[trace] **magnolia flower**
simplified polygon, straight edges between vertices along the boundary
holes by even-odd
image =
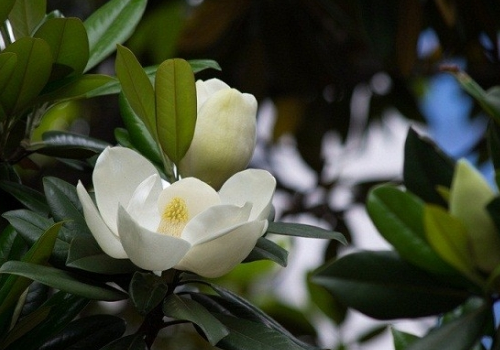
[[[228,272],[245,259],[267,228],[272,198],[276,183],[274,177],[264,170],[250,169],[235,174],[226,181],[218,192],[201,180],[194,178],[184,178],[163,188],[161,179],[155,167],[141,155],[127,148],[113,147],[105,150],[98,158],[93,174],[96,205],[80,181],[77,186],[77,193],[83,207],[85,219],[93,235],[104,252],[116,259],[128,258],[139,267],[147,270],[161,271],[173,268],[191,271],[205,277],[218,277]]]
[[[257,102],[253,95],[239,92],[218,79],[213,79],[206,81],[196,81],[197,101],[197,119],[193,139],[189,149],[178,165],[180,173],[183,177],[192,176],[202,180],[218,190],[228,178],[237,172],[246,168],[252,156],[255,147],[256,137],[256,124]]]
[[[495,193],[480,173],[471,165],[466,160],[462,159],[457,162],[450,190],[449,205],[450,213],[461,220],[465,225],[467,232],[471,250],[472,258],[476,265],[484,272],[492,272],[495,267],[500,263],[500,238],[493,221],[487,211],[486,206],[495,197]]]

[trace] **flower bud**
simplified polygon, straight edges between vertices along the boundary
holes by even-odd
[[[218,79],[213,79],[206,81],[196,81],[198,109],[197,107],[197,118],[194,135],[189,150],[178,165],[181,177],[195,177],[209,184],[215,189],[219,189],[226,180],[234,174],[244,169],[248,164],[254,151],[256,139],[256,124],[257,102],[253,95],[239,92]]]

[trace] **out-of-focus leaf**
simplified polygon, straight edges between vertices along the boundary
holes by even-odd
[[[487,135],[487,139],[490,157],[493,164],[494,169],[498,172],[500,169],[500,126],[496,123],[490,122],[488,128]],[[498,181],[497,184],[498,186]]]
[[[431,141],[420,136],[410,127],[405,144],[403,176],[405,185],[407,189],[415,194],[424,201],[441,205],[446,207],[446,203],[437,191],[438,185],[450,189],[454,168],[454,162],[435,146]]]
[[[423,338],[412,343],[406,350],[469,350],[474,344],[480,340],[484,329],[491,316],[490,307],[485,303],[472,311],[449,323],[441,326],[433,330]]]
[[[111,83],[119,84],[116,78],[110,76],[99,74],[86,74],[75,77],[70,77],[52,84],[49,83],[42,93],[37,99],[37,102],[55,101],[59,102],[69,100],[83,98],[89,98],[94,96],[95,91],[99,91],[104,86]],[[57,83],[57,87],[53,85]]]
[[[0,54],[0,92],[4,89],[8,83],[11,76],[14,72],[17,62],[17,54],[10,52],[4,52]]]
[[[371,219],[380,233],[396,250],[403,259],[429,272],[434,273],[448,275],[456,274],[456,271],[447,264],[432,248],[427,241],[424,226],[424,204],[422,200],[410,193],[389,185],[383,185],[370,191],[367,201],[367,210]]]
[[[248,256],[245,258],[244,262],[249,262],[261,260],[270,260],[275,262],[284,267],[287,265],[288,252],[283,248],[274,242],[263,237],[260,237],[257,241],[255,246]]]
[[[191,322],[199,327],[206,337],[210,344],[215,345],[222,339],[229,334],[229,332],[226,327],[211,314],[199,303],[191,299],[181,297],[175,294],[170,294],[165,300],[163,304],[163,311],[166,316],[179,320],[185,320]]]
[[[375,338],[379,336],[384,332],[387,330],[387,325],[376,325],[371,327],[367,330],[363,332],[358,336],[356,338],[356,343],[361,344],[371,341]]]
[[[128,49],[119,45],[117,48],[117,56],[115,64],[115,68],[117,76],[121,84],[123,93],[131,107],[147,127],[151,135],[156,139],[157,136],[155,104],[155,93],[152,84],[134,54]]]
[[[9,88],[3,90],[0,94],[0,100],[5,111],[8,115],[19,112],[29,104],[42,90],[49,78],[52,67],[52,54],[49,46],[43,39],[26,37],[16,41],[5,49],[4,52],[11,52],[17,54],[17,63],[11,76],[8,83]]]
[[[107,147],[111,145],[109,143],[83,135],[59,131],[48,131],[43,134],[43,141],[31,143],[31,145],[26,150],[49,156],[64,158],[79,159],[85,159],[100,153]]]
[[[452,309],[466,300],[469,295],[469,291],[451,286],[442,276],[438,279],[422,270],[404,261],[392,251],[362,251],[345,256],[334,262],[320,268],[311,278],[313,282],[325,287],[345,304],[369,316],[380,319],[409,318],[426,316],[438,314]]]
[[[155,86],[156,116],[156,127],[159,143],[163,151],[171,161],[177,164],[185,155],[191,143],[194,133],[197,115],[197,102],[194,75],[188,62],[182,59],[171,59],[163,62],[158,68],[156,73]]]
[[[53,350],[76,349],[98,349],[123,335],[125,331],[126,327],[125,321],[117,316],[109,315],[92,315],[87,317],[81,318],[71,322],[60,332],[56,334],[47,340],[40,346],[39,350]]]
[[[85,20],[84,24],[88,35],[89,42],[90,56],[85,71],[88,71],[99,63],[116,49],[116,45],[122,43],[130,37],[143,14],[147,4],[147,0],[111,0],[106,3]]]
[[[5,0],[2,2],[2,6],[0,6],[0,23],[2,23],[6,20],[16,1],[17,0]]]
[[[19,260],[23,251],[25,247],[25,244],[21,236],[9,225],[1,232],[0,237],[0,265],[9,260]]]
[[[141,334],[137,335],[136,334],[132,334],[116,340],[102,348],[99,350],[125,350],[123,349],[130,350],[147,350],[147,346]]]
[[[419,339],[419,337],[415,335],[401,331],[398,330],[392,327],[391,328],[391,332],[393,339],[395,350],[405,350],[413,343],[417,340]]]
[[[347,307],[343,304],[339,302],[336,298],[323,287],[318,285],[311,282],[311,274],[308,274],[307,285],[309,298],[311,302],[315,305],[328,317],[335,322],[335,324],[339,325],[343,323],[346,317],[347,313]]]
[[[39,0],[35,1],[27,0],[16,0],[12,9],[8,17],[11,25],[14,36],[18,40],[23,37],[31,36],[31,35],[44,18],[46,11],[46,0]]]
[[[50,312],[50,308],[45,307],[41,307],[33,312],[22,320],[16,324],[14,328],[10,330],[5,339],[2,339],[1,349],[4,349],[17,340],[24,336],[28,332],[46,320]]]
[[[27,208],[41,215],[47,216],[50,211],[45,198],[41,193],[28,186],[23,185],[19,183],[10,181],[0,181],[0,188],[9,193],[14,197]]]
[[[29,279],[34,280],[60,290],[89,299],[109,301],[123,300],[128,296],[123,292],[103,284],[89,282],[78,279],[75,275],[68,272],[51,267],[16,261],[9,261],[0,267],[0,273],[6,273],[25,277]]]
[[[305,224],[294,223],[280,222],[270,222],[266,233],[270,233],[282,235],[302,237],[323,239],[336,240],[343,244],[347,244],[345,237],[341,233],[324,229],[322,228]]]
[[[33,36],[45,40],[49,45],[51,49],[54,66],[50,77],[54,80],[62,78],[68,75],[78,75],[82,74],[89,57],[89,47],[87,33],[81,20],[77,18],[54,18],[45,21],[36,32]]]
[[[104,253],[92,236],[76,236],[71,242],[66,263],[66,266],[79,269],[90,272],[109,275],[130,273],[136,271],[137,267],[127,259],[114,259]]]
[[[151,273],[142,272],[136,271],[133,276],[129,286],[129,292],[131,300],[139,313],[145,315],[157,306],[164,298],[168,290],[168,285],[164,283],[162,278]]]

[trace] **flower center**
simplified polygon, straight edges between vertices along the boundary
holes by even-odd
[[[161,216],[161,220],[157,230],[160,233],[167,234],[176,237],[180,237],[183,230],[187,223],[189,218],[188,211],[186,203],[182,198],[178,197],[174,197],[165,207]]]

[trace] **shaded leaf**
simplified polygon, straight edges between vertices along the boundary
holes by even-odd
[[[28,186],[23,185],[19,183],[10,181],[0,181],[0,188],[9,193],[14,197],[27,208],[41,215],[47,216],[50,211],[45,198],[41,193]]]
[[[16,324],[14,328],[10,330],[5,339],[2,339],[2,349],[7,347],[14,342],[22,337],[27,333],[46,320],[50,312],[50,308],[45,307],[41,307],[33,312]]]
[[[86,74],[80,76],[67,78],[48,85],[42,92],[42,94],[37,98],[37,102],[55,101],[60,102],[68,100],[93,97],[95,92],[100,90],[104,86],[111,83],[119,84],[116,78],[110,76],[99,74]]]
[[[14,5],[8,17],[16,40],[19,40],[20,38],[30,36],[45,17],[46,9],[46,0],[39,0],[35,1],[27,0],[16,0]]]
[[[141,334],[135,335],[137,334],[132,334],[116,340],[100,349],[103,350],[147,350],[147,346]]]
[[[284,267],[287,265],[288,252],[283,248],[274,242],[263,237],[259,237],[257,241],[255,246],[248,256],[245,258],[244,262],[249,262],[261,260],[270,260],[275,262]]]
[[[17,0],[3,0],[2,5],[1,7],[0,5],[0,22],[3,23],[7,18],[16,1]]]
[[[291,236],[325,239],[336,240],[343,244],[348,244],[343,234],[333,231],[328,230],[318,227],[310,225],[304,224],[295,223],[279,222],[270,222],[266,233],[270,233]]]
[[[129,291],[130,297],[135,307],[140,314],[145,315],[155,308],[164,299],[168,289],[168,285],[164,283],[162,278],[151,273],[142,272],[136,271],[133,276],[129,286]]]
[[[85,159],[100,153],[107,147],[111,145],[109,143],[83,135],[59,131],[48,131],[43,134],[43,141],[31,143],[31,145],[26,149],[29,151],[54,157],[77,159]]]
[[[415,335],[401,331],[398,330],[392,327],[391,328],[391,332],[393,339],[395,350],[405,350],[413,343],[417,340],[419,339],[419,337]]]
[[[8,83],[11,76],[14,72],[17,62],[17,54],[12,52],[4,52],[0,54],[0,92],[4,89]]]

